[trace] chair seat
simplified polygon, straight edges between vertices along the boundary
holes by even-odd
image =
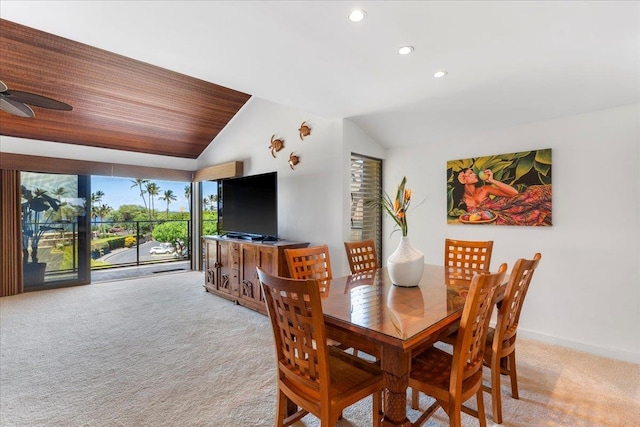
[[[330,366],[330,372],[332,380],[331,387],[332,400],[336,402],[342,401],[346,396],[353,397],[354,390],[367,388],[369,383],[371,390],[379,389],[383,380],[382,376],[382,372],[378,364],[368,362],[359,357],[352,355],[334,347],[329,347],[329,354],[331,359]],[[371,394],[370,390],[369,392],[363,395]]]
[[[409,385],[439,400],[447,401],[449,398],[449,388],[451,377],[451,371],[453,363],[453,355],[434,346],[412,359],[412,364]],[[466,401],[470,398],[477,392],[481,385],[482,370],[479,370],[468,378],[462,382],[462,401]]]
[[[278,395],[276,409],[276,427],[286,427],[292,425],[310,413],[319,418],[321,426],[335,426],[345,408],[372,394],[372,425],[379,427],[381,421],[382,393],[384,386],[383,376],[379,366],[356,357],[327,344],[326,332],[320,294],[320,280],[289,279],[269,274],[257,267],[257,272],[265,298],[274,336],[278,374]]]
[[[348,406],[348,402],[357,401],[384,387],[382,373],[378,365],[364,361],[360,358],[344,352],[334,347],[329,346],[329,364],[331,379],[329,395],[332,406]],[[302,399],[299,403],[305,406],[310,405],[314,407],[313,411],[320,411],[319,386],[312,394],[307,387],[300,387],[297,375],[291,374],[281,380],[283,386]]]

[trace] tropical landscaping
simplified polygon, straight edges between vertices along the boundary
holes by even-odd
[[[22,182],[23,256],[26,274],[38,266],[44,267],[38,273],[38,278],[29,279],[42,284],[44,274],[58,276],[78,271],[78,219],[90,212],[91,242],[91,270],[117,266],[190,259],[190,246],[191,214],[189,210],[191,195],[191,183],[184,183],[183,194],[176,190],[176,182],[169,182],[173,188],[163,188],[165,181],[154,181],[143,179],[128,179],[128,189],[132,194],[126,196],[128,202],[115,207],[109,205],[109,186],[102,188],[96,186],[90,197],[90,206],[86,206],[86,199],[78,196],[78,180],[75,176],[23,173]],[[217,194],[208,194],[202,198],[202,234],[215,234],[217,227]],[[148,249],[160,244],[165,248],[161,253]],[[112,256],[116,252],[129,256]],[[175,208],[179,201],[183,204]]]
[[[190,242],[189,230],[190,212],[186,211],[175,212],[170,209],[171,205],[178,198],[172,189],[163,190],[158,183],[144,179],[131,179],[130,189],[137,192],[143,205],[131,204],[122,205],[115,209],[101,202],[105,194],[101,189],[91,194],[92,242],[92,268],[100,268],[111,265],[99,259],[114,249],[133,247],[141,242],[154,241],[172,245],[177,258],[188,258],[189,251],[184,242]],[[203,196],[203,234],[214,234],[217,229],[217,194]],[[188,183],[184,188],[184,197],[190,201],[191,195],[191,187]]]

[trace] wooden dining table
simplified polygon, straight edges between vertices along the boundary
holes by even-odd
[[[328,337],[348,346],[352,346],[379,359],[385,383],[383,426],[411,426],[407,415],[407,392],[412,356],[429,347],[441,337],[456,330],[468,291],[468,285],[447,285],[444,266],[426,264],[419,286],[413,287],[400,287],[392,284],[385,267],[370,272],[340,277],[332,279],[323,290],[322,303]]]

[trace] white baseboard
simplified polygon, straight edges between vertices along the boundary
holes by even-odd
[[[519,328],[518,331],[518,336],[521,338],[530,339],[561,346],[588,353],[613,359],[640,365],[640,354],[639,354],[617,349],[606,348],[594,346],[574,341],[526,330]]]

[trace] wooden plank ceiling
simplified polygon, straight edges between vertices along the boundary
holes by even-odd
[[[20,118],[0,110],[0,134],[9,136],[193,159],[197,158],[247,101],[250,95],[37,30],[5,20],[0,19],[0,78],[10,89],[35,93],[65,102],[73,107],[73,111],[59,111],[33,107],[35,118]]]

